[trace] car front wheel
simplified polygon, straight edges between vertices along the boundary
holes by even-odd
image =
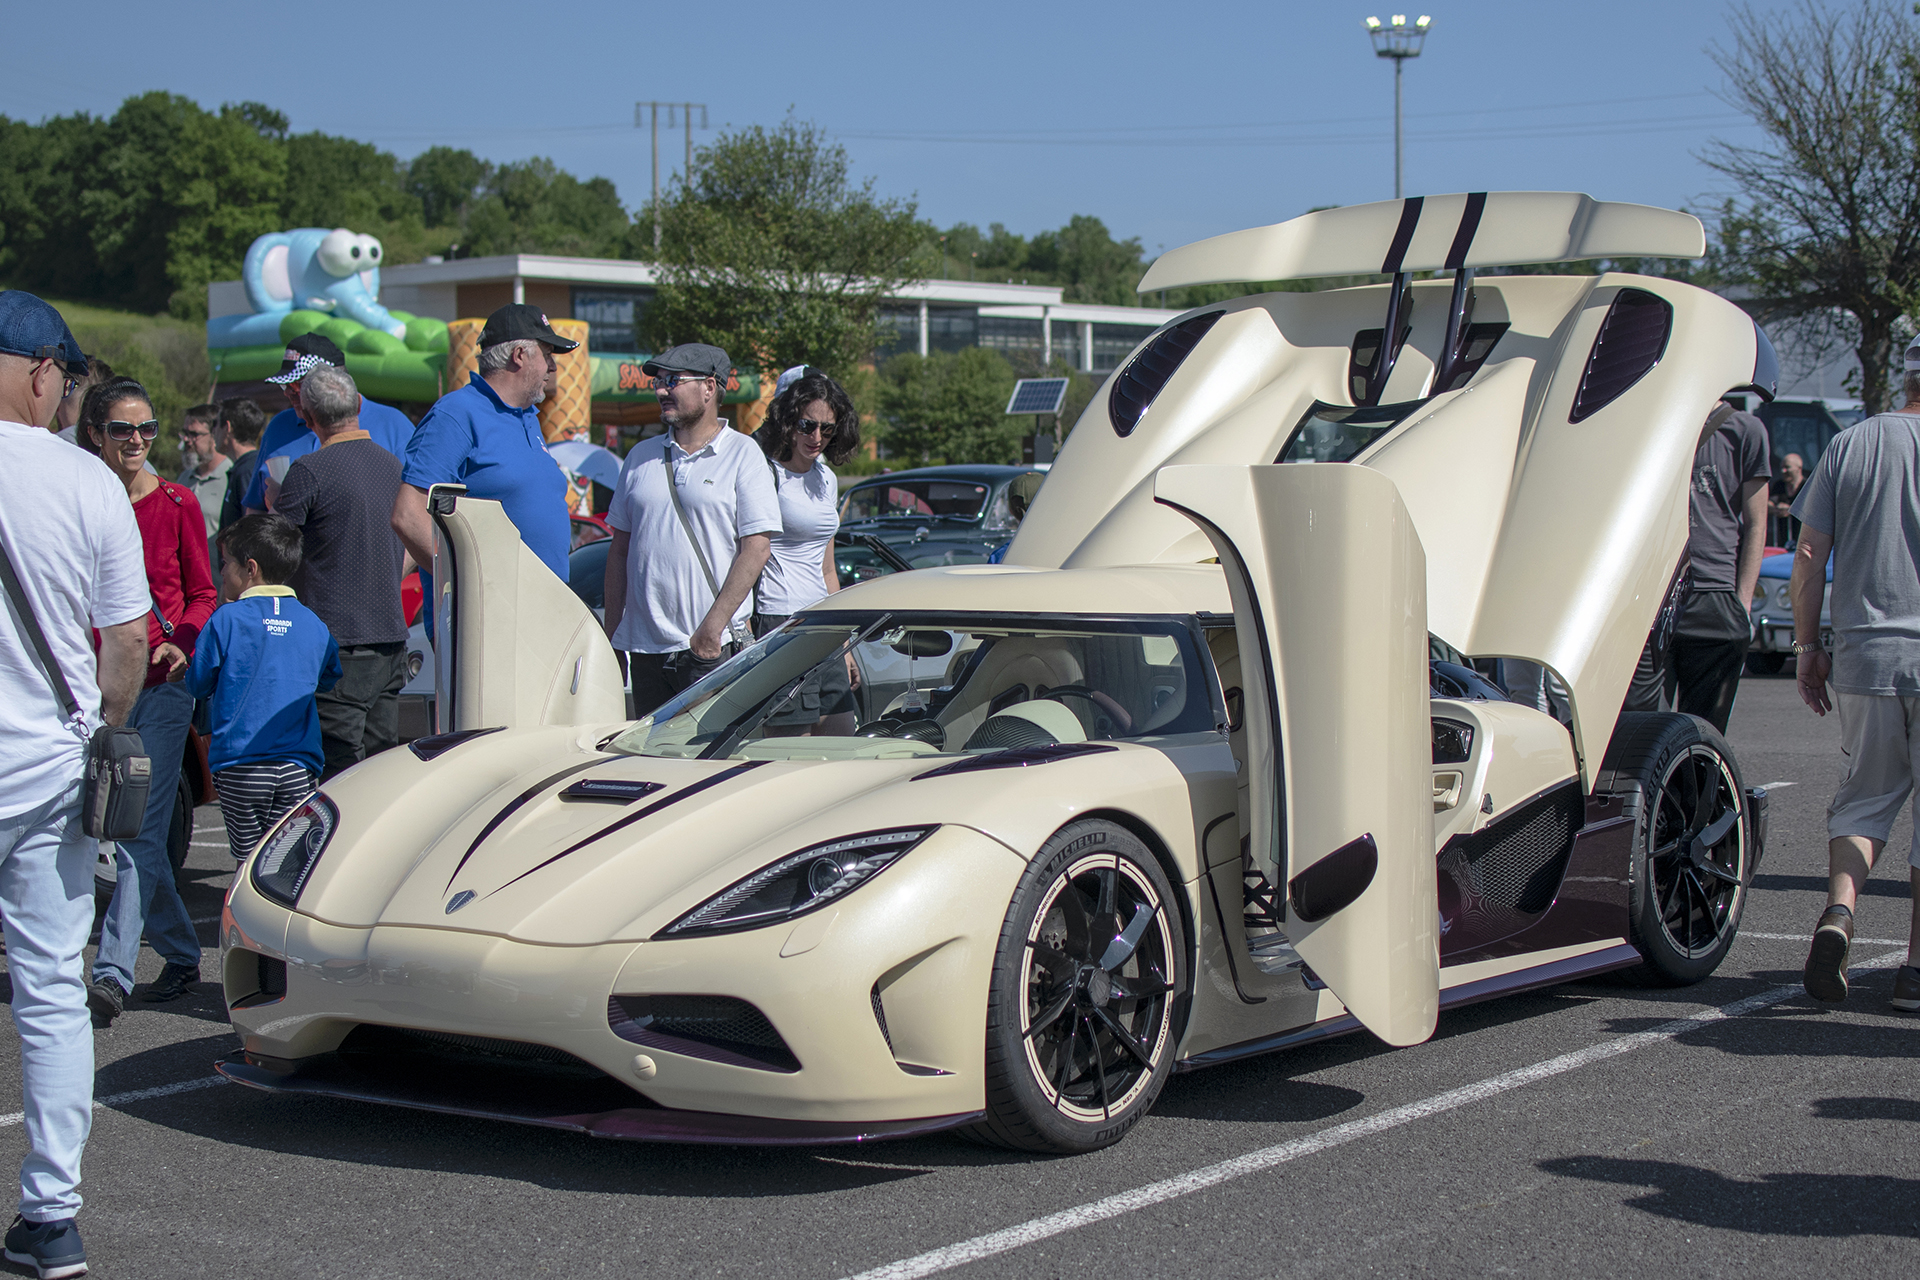
[[[1135,835],[1113,822],[1083,819],[1058,831],[1036,855],[1014,896],[1000,937],[990,989],[986,1036],[986,1118],[966,1132],[978,1141],[1023,1150],[1062,1154],[1096,1150],[1118,1141],[1148,1111],[1170,1073],[1187,980],[1182,922],[1170,883],[1154,856]]]

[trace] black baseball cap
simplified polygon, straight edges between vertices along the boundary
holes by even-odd
[[[36,296],[20,290],[0,291],[0,351],[33,359],[52,358],[71,378],[85,377],[89,363],[63,318],[55,308]]]
[[[345,367],[345,357],[341,350],[333,341],[318,333],[305,333],[290,339],[283,354],[283,364],[279,374],[264,379],[271,384],[284,385],[299,382],[320,365]]]
[[[677,345],[646,361],[641,368],[649,378],[671,373],[688,373],[703,377],[714,377],[724,385],[733,368],[732,362],[724,350],[716,346],[700,343],[688,343]]]
[[[573,350],[579,343],[561,336],[552,329],[545,313],[532,304],[509,304],[497,310],[489,316],[479,340],[479,347],[483,349],[517,340],[529,339],[544,343],[563,353]]]

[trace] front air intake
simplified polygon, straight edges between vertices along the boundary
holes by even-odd
[[[1123,438],[1130,435],[1154,400],[1184,360],[1226,312],[1214,311],[1191,317],[1159,332],[1126,366],[1114,382],[1109,399],[1110,420],[1117,434]]]
[[[632,1043],[728,1065],[787,1073],[799,1072],[801,1064],[765,1015],[751,1003],[733,997],[706,995],[614,995],[608,999],[608,1023],[614,1034]]]
[[[1649,372],[1661,359],[1672,329],[1673,311],[1669,302],[1645,290],[1626,288],[1618,293],[1605,316],[1578,386],[1569,418],[1570,423],[1578,423],[1611,403]]]

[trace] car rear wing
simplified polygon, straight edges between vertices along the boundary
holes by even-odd
[[[1220,235],[1169,251],[1155,261],[1137,287],[1140,293],[1192,285],[1467,269],[1595,259],[1703,257],[1705,250],[1704,227],[1693,215],[1639,204],[1599,201],[1578,192],[1481,192],[1406,198],[1318,211],[1277,224]]]

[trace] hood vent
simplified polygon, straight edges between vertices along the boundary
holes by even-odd
[[[1615,297],[1602,323],[1575,396],[1568,421],[1578,423],[1611,403],[1649,372],[1662,358],[1672,327],[1672,306],[1665,300],[1645,290],[1625,288]]]
[[[1184,360],[1226,312],[1214,311],[1192,317],[1161,331],[1127,365],[1115,381],[1109,399],[1110,420],[1117,434],[1123,438],[1130,435],[1154,400]]]

